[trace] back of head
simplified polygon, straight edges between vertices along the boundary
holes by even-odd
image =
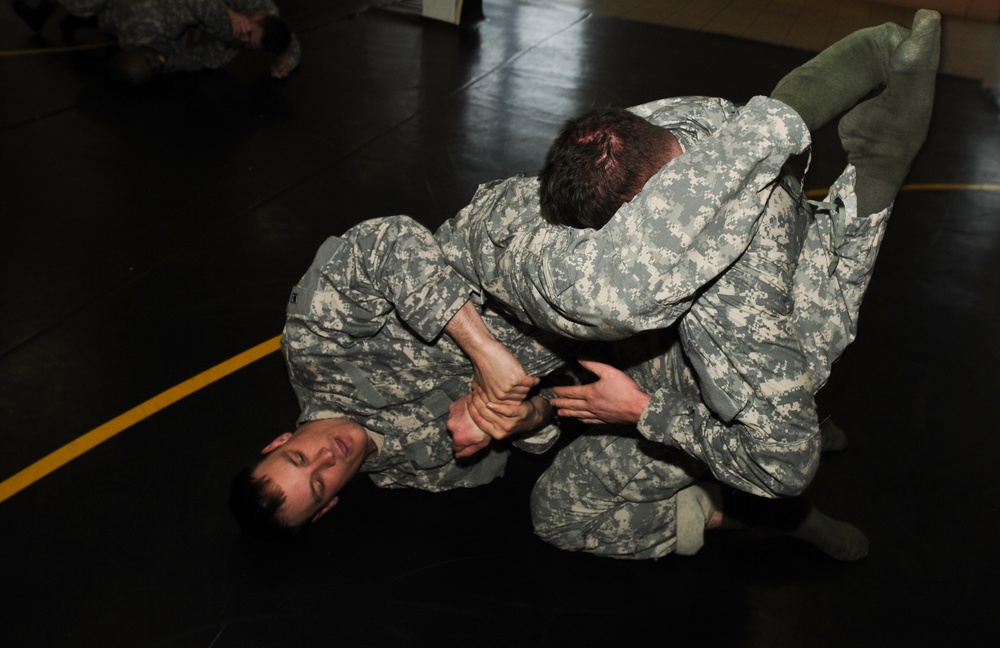
[[[261,49],[265,51],[279,53],[284,52],[288,47],[291,41],[292,33],[287,22],[278,16],[272,15],[268,15],[258,20],[262,30],[261,43]]]
[[[299,529],[288,525],[278,516],[278,512],[285,500],[284,494],[267,480],[254,477],[254,466],[249,466],[244,468],[236,475],[231,484],[229,503],[232,512],[241,529],[252,536],[267,539],[286,539],[295,535]]]
[[[108,63],[108,68],[112,77],[120,82],[135,86],[145,83],[161,72],[166,58],[156,50],[147,46],[124,47],[112,56]]]
[[[592,110],[566,123],[549,150],[544,167],[539,174],[541,213],[548,222],[579,228],[600,228],[608,222],[622,205],[631,200],[668,159],[670,132],[622,108],[609,107]]]

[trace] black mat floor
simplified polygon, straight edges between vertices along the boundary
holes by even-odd
[[[303,42],[303,66],[285,83],[266,79],[267,57],[246,54],[224,70],[164,77],[137,91],[116,87],[103,77],[108,48],[54,54],[58,32],[34,39],[6,5],[0,8],[0,214],[0,412],[2,501],[0,505],[0,644],[7,646],[508,646],[699,645],[741,647],[994,645],[999,596],[1000,425],[990,407],[1000,387],[1000,118],[994,99],[977,82],[942,76],[929,138],[899,199],[862,314],[860,336],[836,367],[819,400],[850,436],[848,451],[827,457],[810,492],[823,509],[866,530],[872,554],[859,564],[839,564],[788,538],[740,532],[720,533],[695,557],[629,563],[557,551],[532,536],[526,497],[546,460],[516,455],[504,479],[484,488],[441,494],[379,490],[363,479],[350,487],[337,511],[288,548],[276,549],[240,537],[225,506],[228,483],[235,470],[278,432],[292,427],[297,411],[281,359],[274,352],[146,417],[84,453],[45,475],[20,472],[136,406],[281,333],[285,299],[323,239],[365,218],[406,212],[433,228],[466,204],[479,182],[536,170],[561,121],[595,104],[631,105],[665,96],[706,93],[740,101],[768,92],[785,72],[810,57],[806,52],[579,13],[538,3],[485,2],[487,20],[467,30],[363,3],[288,0],[280,6]],[[809,188],[826,187],[845,163],[833,129],[817,133]]]

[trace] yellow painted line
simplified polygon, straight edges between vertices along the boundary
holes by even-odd
[[[0,51],[0,57],[26,56],[37,55],[58,54],[77,51],[82,51],[105,48],[115,45],[115,42],[84,44],[71,46],[51,47],[20,50],[4,50]]]
[[[1000,184],[931,184],[911,184],[902,186],[900,191],[1000,191]],[[806,192],[806,195],[811,198],[822,197],[826,196],[830,189],[811,189]]]
[[[185,397],[279,349],[281,336],[279,335],[221,363],[148,400],[78,438],[0,483],[0,502],[4,501],[43,477],[128,428]]]

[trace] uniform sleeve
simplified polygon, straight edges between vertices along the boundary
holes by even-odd
[[[744,491],[766,497],[799,495],[812,480],[818,468],[821,442],[817,429],[805,430],[782,428],[778,436],[768,422],[751,407],[727,424],[713,414],[703,402],[672,388],[661,388],[654,393],[638,424],[639,431],[645,438],[679,448],[705,463],[719,481]]]
[[[287,48],[278,57],[271,67],[272,70],[283,64],[287,65],[287,71],[290,72],[296,68],[299,64],[301,59],[301,49],[300,44],[295,34],[292,34],[290,42]]]
[[[601,231],[552,226],[525,229],[511,239],[497,260],[494,279],[484,282],[483,288],[517,314],[538,327],[580,339],[620,339],[641,331],[669,326],[685,313],[697,291],[729,265],[746,247],[753,234],[771,186],[788,156],[802,151],[810,142],[808,130],[797,114],[781,102],[758,96],[713,136],[664,167],[632,202],[624,206]]]
[[[444,260],[436,242],[422,225],[403,215],[366,221],[354,227],[339,238],[331,238],[321,248],[313,265],[293,293],[289,309],[308,319],[317,330],[334,331],[362,337],[376,334],[386,318],[394,312],[427,343],[437,338],[452,317],[469,298],[470,287]],[[312,298],[318,291],[323,293],[323,299]]]
[[[714,410],[709,404],[712,400],[706,392],[711,387],[691,363],[681,334],[675,328],[647,333],[615,344],[607,361],[615,366],[626,367],[627,374],[652,398],[637,423],[637,430],[645,438],[680,450],[706,464],[718,480],[735,488],[766,497],[792,495],[801,492],[811,480],[818,464],[820,440],[811,396],[792,402],[755,397],[736,413],[727,417]],[[809,408],[809,412],[791,413],[798,406]],[[775,411],[785,407],[790,407],[788,412]]]
[[[224,42],[232,37],[232,30],[227,7],[221,0],[178,0],[174,2],[132,2],[111,4],[101,15],[101,28],[117,36],[120,45],[147,46],[167,55],[166,70],[189,70],[204,67],[218,67],[233,57],[225,58],[220,42],[215,48],[188,44],[193,34],[202,33]]]
[[[471,460],[459,462],[454,459],[450,439],[444,428],[444,419],[436,419],[418,427],[409,429],[403,434],[387,435],[381,452],[374,460],[363,464],[362,471],[368,475],[376,485],[382,488],[415,488],[427,491],[438,492],[459,488],[470,488],[487,484],[502,475],[510,452],[505,445],[494,443]]]
[[[204,30],[221,40],[227,40],[232,38],[232,26],[229,16],[227,4],[220,0],[183,0],[184,4],[188,6],[192,15],[197,18]]]
[[[301,421],[346,414],[365,417],[400,406],[415,408],[415,420],[428,421],[445,414],[458,387],[447,387],[455,392],[439,393],[467,371],[467,361],[451,344],[430,344],[466,300],[469,288],[444,265],[435,266],[438,251],[424,228],[407,217],[392,217],[363,222],[340,236],[325,240],[308,270],[289,295],[282,345],[291,382],[302,409]]]
[[[662,99],[632,107],[628,110],[654,124],[671,130],[692,128],[704,133],[713,134],[739,113],[739,109],[737,105],[724,98],[699,96],[683,96]]]

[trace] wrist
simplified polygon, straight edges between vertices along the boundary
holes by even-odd
[[[467,300],[448,322],[445,327],[446,332],[474,362],[486,355],[485,350],[491,343],[498,344],[489,332],[475,308],[471,300]]]
[[[632,423],[638,423],[651,401],[651,396],[643,392],[639,392],[632,401]]]
[[[550,403],[545,398],[540,395],[534,395],[528,402],[535,414],[534,423],[534,427],[540,427],[553,418],[554,411]]]

